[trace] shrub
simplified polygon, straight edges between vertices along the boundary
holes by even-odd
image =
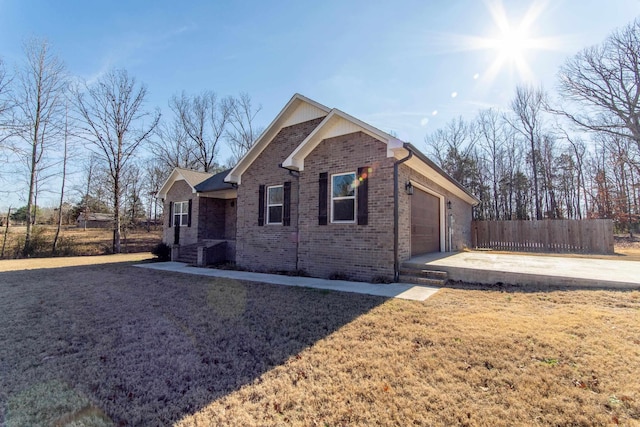
[[[371,283],[376,284],[388,284],[393,283],[393,282],[392,278],[382,275],[378,275],[374,277],[373,276]]]
[[[329,279],[332,280],[342,280],[346,281],[350,280],[350,278],[346,273],[340,272],[334,272],[329,275]]]
[[[52,241],[46,235],[44,227],[32,226],[31,233],[30,244],[25,253],[23,252],[26,237],[22,235],[15,241],[14,254],[13,258],[21,258],[26,255],[28,257],[49,256],[50,254]]]
[[[166,244],[164,242],[160,242],[151,251],[153,255],[157,256],[159,261],[169,261],[171,258],[171,248]]]

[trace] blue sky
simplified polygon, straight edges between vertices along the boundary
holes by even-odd
[[[483,1],[479,0],[367,1],[188,1],[125,2],[0,0],[0,56],[10,65],[22,59],[21,44],[28,36],[46,37],[74,75],[91,80],[110,68],[125,68],[149,89],[148,106],[165,110],[169,97],[184,90],[194,94],[209,88],[221,95],[235,95],[245,90],[263,109],[258,118],[259,125],[266,126],[296,91],[330,107],[336,107],[383,130],[395,132],[402,139],[423,148],[425,136],[458,115],[471,119],[480,107],[506,108],[518,83],[531,82],[553,90],[559,65],[570,55],[587,46],[599,43],[613,30],[640,16],[640,0]],[[517,30],[524,19],[528,23],[525,36],[505,35],[499,23]],[[505,39],[520,39],[512,47]],[[517,57],[524,66],[515,67]]]

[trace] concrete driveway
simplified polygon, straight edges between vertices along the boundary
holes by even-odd
[[[480,251],[429,254],[415,257],[404,263],[409,266],[433,270],[447,271],[449,279],[486,284],[502,283],[553,286],[588,287],[623,288],[640,288],[640,262],[636,261],[574,257],[496,253]]]

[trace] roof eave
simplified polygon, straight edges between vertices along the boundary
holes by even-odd
[[[403,147],[403,142],[389,134],[378,129],[338,109],[332,109],[326,117],[321,122],[296,148],[282,163],[283,167],[300,171],[304,170],[304,160],[323,139],[325,134],[332,129],[337,120],[342,119],[353,124],[363,132],[368,135],[386,144],[387,148],[387,157],[393,157],[395,151],[399,148]]]
[[[463,193],[458,195],[474,206],[478,205],[480,201],[477,197],[470,192],[461,184],[435,163],[414,146],[409,143],[404,143],[403,148],[408,151],[412,152],[414,156],[438,174],[443,177],[457,189]],[[396,150],[397,153],[400,150]]]
[[[298,93],[296,93],[289,101],[276,117],[261,134],[253,145],[224,179],[225,182],[241,185],[241,177],[244,172],[266,147],[275,136],[279,130],[279,124],[285,122],[287,114],[290,114],[293,109],[303,102],[307,103],[327,113],[331,112],[329,108]]]

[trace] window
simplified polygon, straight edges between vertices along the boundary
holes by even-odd
[[[174,222],[174,226],[188,226],[188,214],[189,216],[188,207],[188,201],[184,201],[182,202],[174,202],[173,206],[174,212],[173,211]]]
[[[267,224],[282,224],[283,214],[283,208],[284,196],[283,185],[267,187]]]
[[[356,178],[356,173],[348,173],[332,175],[331,184],[331,222],[343,222],[350,223],[355,222],[356,192],[357,183]]]

